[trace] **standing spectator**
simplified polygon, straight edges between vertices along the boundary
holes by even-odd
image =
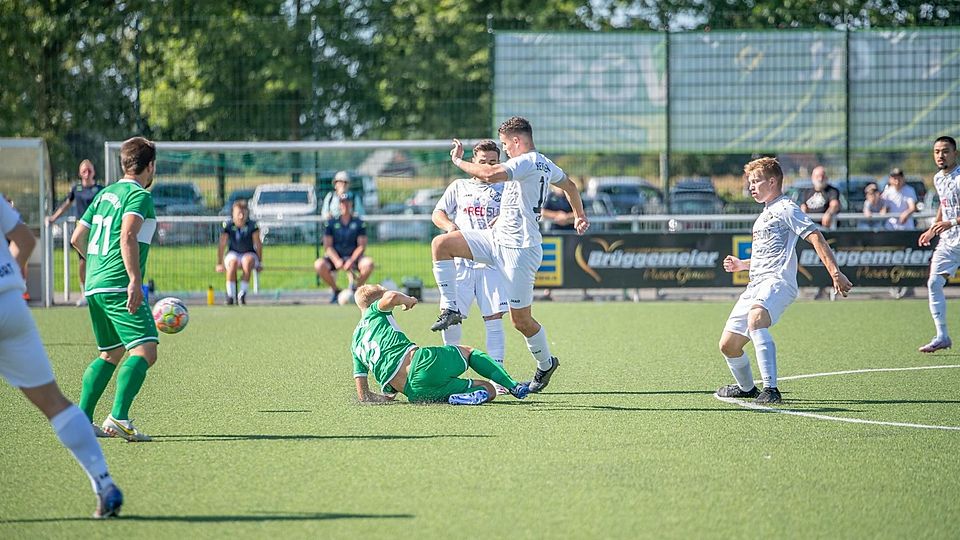
[[[262,245],[258,223],[249,219],[248,201],[241,199],[234,202],[232,208],[232,219],[223,223],[219,243],[216,267],[216,272],[226,272],[226,279],[227,305],[245,305],[251,277],[254,271],[262,271]],[[239,294],[237,288],[238,268],[242,268],[243,278],[240,282]],[[228,246],[229,250],[223,255]]]
[[[348,194],[342,194],[339,199],[339,217],[328,221],[323,239],[325,255],[315,261],[314,266],[319,277],[332,288],[332,303],[336,303],[341,289],[337,288],[335,272],[339,270],[348,272],[351,289],[355,290],[366,283],[374,269],[373,260],[364,254],[367,244],[367,234],[363,221],[352,213],[353,197]]]
[[[818,166],[813,169],[811,176],[813,187],[802,194],[800,208],[806,214],[822,214],[820,221],[821,226],[828,229],[833,229],[836,225],[834,217],[841,209],[839,189],[830,185],[824,167]]]
[[[875,182],[870,182],[864,187],[865,199],[863,214],[867,218],[883,215],[887,213],[887,208],[886,203],[881,197],[879,189]],[[863,229],[878,230],[881,228],[879,221],[869,220],[865,220],[860,224],[859,228]]]
[[[56,210],[52,215],[46,218],[47,225],[56,221],[62,216],[76,203],[74,214],[77,219],[82,216],[96,195],[105,186],[95,181],[95,169],[90,159],[85,159],[80,163],[78,173],[81,181],[72,186],[66,199]],[[86,298],[84,294],[85,286],[86,260],[85,256],[78,253],[79,259],[78,269],[81,288],[80,297],[75,304],[79,307],[86,305]]]
[[[900,168],[895,168],[890,171],[888,183],[881,196],[891,216],[885,224],[888,229],[898,230],[911,229],[915,228],[915,221],[912,215],[917,211],[917,195],[913,187],[906,184],[903,172]]]
[[[353,199],[353,215],[362,217],[364,214],[364,210],[361,198],[356,196],[350,192],[350,184],[351,180],[349,174],[345,171],[338,171],[334,177],[332,183],[334,190],[328,193],[323,200],[321,207],[321,214],[324,219],[328,220],[340,217],[340,209],[339,200],[345,195]]]

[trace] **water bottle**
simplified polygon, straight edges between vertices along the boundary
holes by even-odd
[[[214,288],[212,285],[209,285],[207,291],[207,305],[214,305],[215,301],[215,297]]]

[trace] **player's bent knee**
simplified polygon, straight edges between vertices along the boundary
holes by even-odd
[[[755,330],[770,327],[772,322],[769,312],[764,308],[756,306],[749,311],[748,320],[748,330]]]
[[[946,282],[946,278],[944,275],[931,273],[928,279],[927,285],[929,289],[942,289]]]
[[[147,342],[130,349],[130,356],[142,356],[147,362],[151,368],[157,360],[157,342]]]

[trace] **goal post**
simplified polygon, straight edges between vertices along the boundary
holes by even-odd
[[[400,284],[405,277],[419,277],[432,282],[428,264],[423,264],[421,249],[429,250],[429,239],[436,232],[430,218],[432,206],[452,179],[464,175],[450,160],[451,139],[438,140],[356,141],[204,141],[184,142],[156,141],[157,167],[153,196],[157,210],[158,232],[155,244],[179,252],[175,264],[165,255],[151,256],[150,274],[156,278],[158,291],[192,294],[205,291],[210,284],[221,294],[223,276],[212,273],[221,223],[229,217],[231,204],[238,199],[251,200],[251,217],[259,222],[265,243],[265,272],[259,275],[261,293],[324,288],[312,265],[321,255],[324,224],[321,202],[333,188],[333,179],[339,171],[346,171],[366,224],[371,252],[378,259],[373,280],[389,279]],[[256,205],[255,192],[262,185],[262,193],[309,193],[311,209],[271,213]],[[120,141],[107,141],[104,146],[104,179],[107,184],[120,180]],[[481,138],[463,140],[468,159],[472,148]]]
[[[53,248],[49,229],[45,225],[45,219],[52,206],[51,166],[47,146],[44,140],[39,138],[0,138],[0,191],[11,200],[20,214],[22,220],[40,239],[38,246],[34,250],[28,263],[26,279],[30,300],[48,307],[52,305],[53,282]]]

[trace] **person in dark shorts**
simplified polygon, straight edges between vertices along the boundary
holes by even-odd
[[[77,219],[84,215],[85,211],[99,191],[103,189],[103,185],[95,181],[95,169],[93,164],[88,158],[80,163],[78,173],[81,181],[72,186],[67,197],[54,213],[45,219],[48,225],[53,223],[63,216],[69,209],[74,208],[74,214]],[[76,304],[79,307],[86,305],[86,298],[84,294],[86,266],[85,255],[79,254],[78,272],[81,286],[80,297]]]

